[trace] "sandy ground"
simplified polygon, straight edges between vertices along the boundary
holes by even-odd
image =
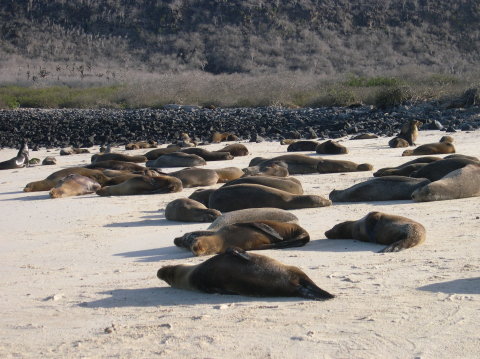
[[[173,245],[173,238],[187,232],[206,228],[208,224],[188,224],[166,221],[162,210],[173,199],[190,195],[192,188],[176,194],[115,197],[100,197],[95,194],[63,199],[50,199],[47,192],[23,193],[25,183],[42,179],[59,168],[90,163],[90,154],[59,157],[57,149],[32,152],[32,157],[57,156],[58,166],[41,166],[0,172],[0,314],[0,358],[236,358],[480,358],[480,199],[476,198],[428,203],[401,201],[332,205],[324,208],[294,210],[302,226],[309,231],[312,241],[303,248],[261,252],[287,264],[299,266],[322,288],[336,295],[336,299],[320,302],[291,298],[261,298],[206,294],[173,289],[155,277],[162,264],[201,263],[206,257],[195,258]],[[327,240],[323,233],[339,222],[360,218],[372,210],[406,216],[421,222],[427,228],[427,239],[424,245],[397,253],[377,254],[383,246],[349,240]],[[332,158],[372,163],[376,169],[406,162],[413,157],[401,157],[402,149],[389,149],[387,137],[373,140],[342,141],[350,150],[349,154]],[[332,189],[343,189],[371,177],[373,172],[299,175],[306,193],[327,196]],[[245,167],[256,156],[272,157],[286,152],[286,147],[275,143],[247,144],[252,154],[229,161],[209,162],[206,168],[233,166]],[[480,156],[479,132],[453,134],[458,153]],[[418,144],[436,142],[444,133],[437,131],[420,132]],[[0,150],[0,161],[13,157],[17,150]],[[218,149],[223,145],[209,145],[207,149]],[[146,149],[128,153],[141,154]]]

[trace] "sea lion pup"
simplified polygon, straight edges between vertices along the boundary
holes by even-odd
[[[180,146],[175,145],[175,146],[168,147],[164,148],[160,148],[146,152],[144,156],[149,160],[154,160],[163,155],[168,154],[175,152],[177,152],[181,150]]]
[[[51,156],[47,156],[47,158],[46,156],[42,162],[42,165],[55,165],[57,164],[56,159],[55,157]]]
[[[95,169],[91,169],[80,167],[72,167],[57,171],[49,175],[46,179],[39,181],[31,182],[26,185],[23,191],[26,192],[44,191],[48,191],[54,187],[62,179],[70,174],[77,174],[88,177],[96,181],[101,185],[105,185],[109,179],[101,170]]]
[[[316,158],[301,154],[289,154],[287,155],[283,155],[268,159],[260,157],[257,157],[251,160],[249,166],[268,166],[270,163],[281,162],[286,163],[289,174],[293,175],[296,174],[306,174],[317,173],[317,166],[320,160],[318,157]]]
[[[85,168],[91,168],[89,169],[97,168],[117,170],[124,171],[142,171],[146,169],[145,167],[132,162],[119,161],[115,160],[108,160],[104,161],[97,161],[88,165],[85,166]]]
[[[229,160],[233,160],[234,157],[228,152],[220,152],[218,151],[212,152],[205,149],[196,147],[194,147],[190,148],[182,149],[180,152],[191,154],[194,154],[202,158],[206,161],[214,161]]]
[[[298,223],[298,217],[291,213],[285,210],[276,208],[266,207],[264,208],[250,208],[224,213],[213,222],[207,229],[211,231],[215,231],[227,225],[238,223],[242,223],[258,221],[269,220],[277,221],[287,223]]]
[[[237,248],[229,248],[225,253],[219,254],[197,265],[171,265],[160,268],[157,273],[157,277],[175,288],[200,291],[208,293],[233,294],[253,296],[262,296],[299,297],[316,300],[325,300],[334,298],[334,296],[318,287],[302,270],[297,267],[284,265],[284,264],[266,256],[246,252]]]
[[[245,174],[240,168],[236,167],[224,167],[226,168],[214,169],[214,170],[217,174],[219,178],[218,179],[217,183],[225,183],[236,179],[241,177]]]
[[[270,207],[285,209],[293,209],[308,208],[323,207],[331,205],[331,201],[323,197],[316,195],[296,195],[273,188],[256,184],[239,184],[220,188],[213,192],[210,196],[208,208],[216,209],[222,212],[227,212],[247,208]]]
[[[0,170],[20,168],[29,166],[29,150],[27,142],[23,142],[21,145],[16,157],[13,158],[2,162],[0,162]]]
[[[423,156],[425,157],[420,157],[402,164],[396,167],[388,167],[382,168],[376,171],[373,175],[375,177],[387,176],[396,175],[408,176],[415,171],[419,169],[425,165],[432,162],[442,160],[442,157],[427,156]]]
[[[470,164],[462,168],[460,168],[449,173],[442,178],[418,189],[412,193],[412,199],[417,202],[434,201],[447,200],[480,196],[480,164]]]
[[[402,154],[402,156],[417,156],[426,155],[439,154],[456,153],[455,148],[453,144],[448,142],[439,142],[437,143],[431,143],[422,145],[418,147],[413,150],[405,150]]]
[[[361,134],[354,136],[351,138],[349,139],[354,140],[370,139],[374,139],[378,138],[378,136],[374,134],[367,133],[365,134]]]
[[[187,198],[200,202],[207,207],[208,207],[210,195],[217,189],[199,189],[195,191]]]
[[[190,167],[201,166],[206,165],[206,161],[201,157],[197,155],[193,154],[189,154],[181,152],[174,152],[172,153],[163,155],[159,157],[155,160],[147,161],[146,166],[154,168],[163,167],[169,168],[174,167]]]
[[[410,176],[416,178],[422,177],[427,178],[431,181],[436,181],[442,178],[449,173],[470,164],[478,164],[479,162],[471,159],[459,157],[457,158],[451,158],[433,162],[427,165],[412,173]]]
[[[353,239],[362,241],[390,245],[379,251],[380,253],[391,252],[396,252],[419,245],[425,241],[426,233],[424,226],[408,218],[379,212],[370,212],[364,217],[356,221],[347,221],[336,225],[331,229],[325,232],[326,237],[330,239]]]
[[[409,122],[402,125],[400,132],[397,136],[399,138],[405,139],[408,143],[410,146],[414,146],[415,142],[418,137],[419,128],[423,123],[417,120],[409,120]]]
[[[212,135],[212,143],[217,143],[227,141],[236,141],[239,139],[238,138],[235,134],[228,132],[221,133],[219,132],[214,132]]]
[[[393,137],[388,143],[389,147],[394,148],[399,148],[408,147],[409,145],[408,141],[402,138],[397,137]]]
[[[226,183],[222,187],[228,186],[247,183],[248,184],[258,184],[274,188],[294,194],[301,195],[303,194],[303,189],[300,181],[292,177],[285,177],[263,176],[250,176],[248,177],[243,177]]]
[[[179,198],[167,204],[165,211],[165,216],[167,220],[186,222],[213,222],[217,217],[222,216],[220,212],[214,209],[209,209],[201,203],[197,201],[187,198]]]
[[[233,157],[245,156],[249,154],[248,148],[245,145],[238,143],[234,144],[231,144],[224,147],[214,152],[226,152],[230,153]]]
[[[158,194],[179,192],[183,189],[181,181],[177,178],[169,176],[150,177],[146,176],[140,176],[136,177],[133,177],[119,184],[110,186],[106,186],[97,191],[97,195],[104,196],[140,195],[141,194]]]
[[[62,198],[71,196],[75,196],[87,194],[95,192],[101,188],[101,185],[93,179],[77,174],[70,174],[59,181],[55,187],[50,190],[49,194],[51,198]]]
[[[344,146],[335,141],[329,140],[328,141],[321,143],[316,146],[315,151],[318,154],[346,154],[348,153],[348,149]]]
[[[417,189],[431,182],[424,178],[414,178],[402,176],[384,176],[382,177],[373,178],[364,182],[358,183],[344,190],[333,190],[329,195],[330,200],[334,202],[361,202],[380,201],[403,200],[410,200],[413,192]]]
[[[366,163],[358,164],[350,161],[332,160],[324,159],[320,159],[317,165],[317,172],[322,174],[329,173],[357,172],[358,171],[371,171],[374,167],[370,164]]]
[[[308,233],[305,229],[294,223],[285,223],[277,221],[263,220],[252,222],[240,223],[224,226],[216,232],[206,234],[205,231],[194,232],[188,233],[183,236],[174,239],[174,244],[179,247],[183,247],[189,250],[196,256],[224,253],[227,249],[233,247],[240,248],[246,251],[251,250],[257,250],[276,249],[303,246],[310,241],[310,237]]]
[[[126,150],[133,150],[151,148],[156,148],[158,143],[152,140],[147,141],[140,141],[126,144],[125,147]]]
[[[454,138],[452,136],[448,136],[449,135],[445,136],[442,136],[440,140],[438,141],[441,142],[452,143],[454,142]]]
[[[103,154],[94,154],[91,158],[91,163],[95,163],[96,162],[112,160],[119,161],[130,162],[139,163],[143,163],[147,161],[147,157],[141,155],[133,156],[126,155],[119,153],[105,153]]]
[[[81,148],[73,148],[69,147],[71,148],[64,148],[60,150],[60,156],[63,156],[77,154],[89,153],[91,152],[87,149]]]
[[[261,163],[258,165],[247,167],[242,170],[245,176],[267,176],[286,177],[289,175],[288,166],[285,162],[281,161],[268,161],[265,163]]]
[[[202,186],[208,186],[213,185],[217,183],[219,177],[216,171],[212,169],[207,169],[191,167],[190,168],[186,168],[179,171],[167,173],[169,175],[180,179],[184,188],[188,188]]]
[[[318,141],[300,140],[301,141],[296,141],[290,144],[287,148],[287,152],[309,151],[315,151],[316,148],[319,143]]]

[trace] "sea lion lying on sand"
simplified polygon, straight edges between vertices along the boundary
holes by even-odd
[[[213,222],[217,217],[222,216],[220,212],[214,209],[209,209],[201,203],[197,201],[187,198],[179,198],[167,204],[165,211],[165,216],[167,220],[186,222]]]
[[[97,195],[104,196],[117,196],[130,195],[153,194],[157,194],[179,192],[183,189],[181,181],[177,178],[169,176],[150,177],[148,176],[137,176],[129,179],[119,184],[110,186],[106,186],[97,191]]]
[[[215,231],[226,225],[238,223],[242,223],[266,220],[278,221],[286,223],[298,223],[298,217],[291,213],[285,210],[276,208],[267,207],[265,208],[250,208],[224,213],[213,222],[208,228],[208,230]]]
[[[104,175],[102,171],[97,169],[91,169],[80,167],[72,167],[57,171],[49,175],[46,179],[39,181],[31,182],[26,185],[23,192],[48,191],[57,185],[59,181],[70,174],[77,174],[88,177],[96,181],[101,185],[105,185],[110,178]]]
[[[78,174],[70,174],[62,179],[57,183],[55,187],[50,190],[49,194],[51,198],[62,198],[71,196],[75,196],[93,193],[100,189],[102,187],[99,183],[92,179]]]

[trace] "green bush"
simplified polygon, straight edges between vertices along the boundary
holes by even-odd
[[[412,93],[411,89],[407,86],[398,86],[394,87],[387,87],[383,88],[376,94],[374,102],[375,106],[381,108],[385,108],[400,105],[406,101],[412,98]]]

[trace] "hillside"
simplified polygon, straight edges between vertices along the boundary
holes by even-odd
[[[154,71],[172,71],[201,70],[215,74],[241,72],[308,71],[316,74],[331,75],[350,72],[364,75],[412,69],[427,68],[432,71],[454,74],[474,70],[480,54],[480,1],[420,0],[391,1],[387,0],[264,1],[184,0],[157,1],[149,0],[81,0],[73,1],[3,0],[0,4],[0,61],[39,61],[55,63],[67,63],[77,62],[85,64],[85,71],[100,65]]]

